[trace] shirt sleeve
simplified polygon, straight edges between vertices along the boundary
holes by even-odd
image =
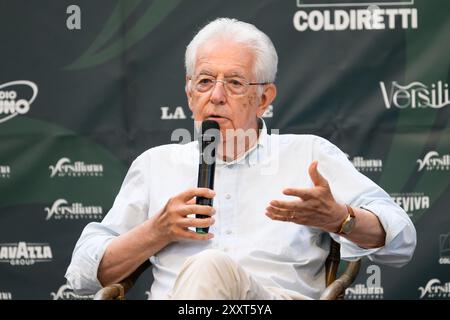
[[[360,173],[356,169],[341,150],[325,139],[318,137],[313,146],[313,158],[318,161],[318,167],[320,172],[328,181],[333,195],[336,201],[365,209],[375,214],[380,221],[386,233],[385,245],[379,248],[365,249],[347,239],[336,234],[331,234],[332,238],[341,244],[341,255],[343,259],[352,260],[366,255],[372,262],[398,267],[402,266],[411,260],[416,246],[416,231],[412,222],[405,211],[393,201],[389,195],[381,188],[367,177]]]
[[[82,295],[95,293],[102,287],[97,277],[97,273],[98,267],[108,245],[114,238],[142,223],[147,219],[149,206],[148,167],[150,164],[148,153],[144,153],[133,162],[123,182],[120,190],[110,210],[104,218],[102,222],[91,222],[84,229],[74,248],[71,262],[65,274],[69,287],[73,289],[76,294]]]

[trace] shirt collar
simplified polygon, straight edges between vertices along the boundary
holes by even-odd
[[[258,118],[259,128],[259,134],[257,142],[252,147],[239,157],[231,161],[224,161],[218,158],[216,160],[216,165],[221,166],[232,166],[236,164],[252,166],[257,164],[264,160],[267,154],[269,148],[267,146],[269,137],[267,131],[267,127],[264,120],[262,118]]]

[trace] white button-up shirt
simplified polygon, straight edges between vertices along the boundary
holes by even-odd
[[[334,234],[330,235],[341,244],[341,255],[345,260],[367,255],[374,262],[400,267],[411,259],[416,243],[415,228],[406,213],[392,201],[389,195],[369,179],[357,171],[343,152],[325,139],[311,135],[268,135],[265,124],[256,145],[237,160],[226,163],[217,159],[215,175],[215,191],[214,206],[216,210],[215,223],[209,229],[216,236],[208,241],[185,240],[170,244],[150,258],[153,268],[154,280],[151,287],[151,299],[164,299],[170,291],[181,267],[187,258],[203,250],[212,248],[224,251],[259,281],[262,285],[280,287],[317,298],[325,287],[325,273],[324,262],[329,252],[330,234],[319,229],[289,222],[274,221],[265,216],[265,209],[272,199],[294,199],[281,193],[285,187],[305,188],[314,186],[308,174],[308,167],[313,160],[318,160],[319,171],[328,181],[336,201],[367,209],[377,215],[386,232],[385,246],[377,249],[363,249],[346,239]],[[97,275],[98,266],[106,248],[112,239],[140,224],[160,210],[170,197],[197,185],[199,151],[197,141],[183,145],[175,144],[164,145],[147,150],[133,162],[111,209],[101,223],[93,222],[86,226],[76,245],[66,276],[69,285],[79,294],[90,294],[101,288]]]

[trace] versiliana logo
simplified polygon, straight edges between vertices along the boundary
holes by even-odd
[[[94,296],[95,295],[79,295],[75,294],[71,288],[66,284],[64,284],[58,289],[56,293],[51,291],[50,295],[53,300],[92,300]]]
[[[51,248],[48,243],[33,243],[20,242],[16,243],[0,243],[0,263],[8,263],[11,265],[32,265],[39,262],[51,262],[53,257]]]
[[[69,204],[66,199],[57,199],[51,206],[44,209],[47,213],[46,220],[50,220],[52,218],[57,220],[62,219],[102,219],[103,210],[101,206],[85,206],[81,203],[76,202],[76,203]]]
[[[11,170],[9,166],[5,165],[0,165],[0,178],[10,178],[10,174]]]
[[[364,157],[360,156],[356,156],[352,158],[347,154],[346,154],[349,159],[357,170],[361,172],[380,172],[382,171],[383,163],[381,159],[365,159]]]
[[[369,265],[366,270],[366,273],[369,274],[367,279],[366,284],[356,284],[355,286],[347,288],[345,291],[345,299],[352,300],[358,300],[365,299],[363,300],[372,299],[370,300],[379,299],[383,299],[384,289],[381,285],[381,270],[379,266],[375,265]]]
[[[423,287],[422,286],[417,289],[420,291],[420,299],[427,298],[446,298],[446,299],[450,298],[450,282],[443,283],[438,279],[434,278],[434,279],[429,280],[427,284]]]
[[[450,105],[448,84],[441,81],[428,85],[417,81],[403,86],[394,81],[391,85],[388,91],[388,87],[384,82],[380,82],[380,86],[385,106],[388,110],[394,107],[400,109],[406,109],[408,108],[417,110],[426,108],[439,109]]]
[[[450,170],[450,154],[447,154],[440,156],[438,152],[436,151],[429,151],[424,157],[423,159],[418,159],[417,162],[419,166],[418,165],[418,170],[419,172],[423,170],[424,169],[427,171],[436,170],[441,171],[446,170]]]
[[[50,175],[51,178],[56,177],[63,177],[67,176],[74,177],[99,176],[103,175],[103,164],[87,164],[82,161],[78,161],[72,162],[68,157],[64,157],[59,159],[55,165],[49,165]]]
[[[36,84],[30,81],[24,80],[16,80],[18,81],[7,82],[9,83],[0,84],[0,123],[7,121],[19,115],[23,115],[29,112],[31,104],[34,102],[38,93],[38,88]]]
[[[8,292],[0,291],[0,300],[12,300],[12,296],[11,292]]]

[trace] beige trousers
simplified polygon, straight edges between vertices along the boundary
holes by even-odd
[[[262,286],[246,271],[226,254],[218,250],[209,249],[189,258],[184,264],[175,282],[173,289],[167,298],[175,300],[212,300],[210,299],[225,300],[304,300],[310,298],[295,292],[285,290],[281,288]]]

